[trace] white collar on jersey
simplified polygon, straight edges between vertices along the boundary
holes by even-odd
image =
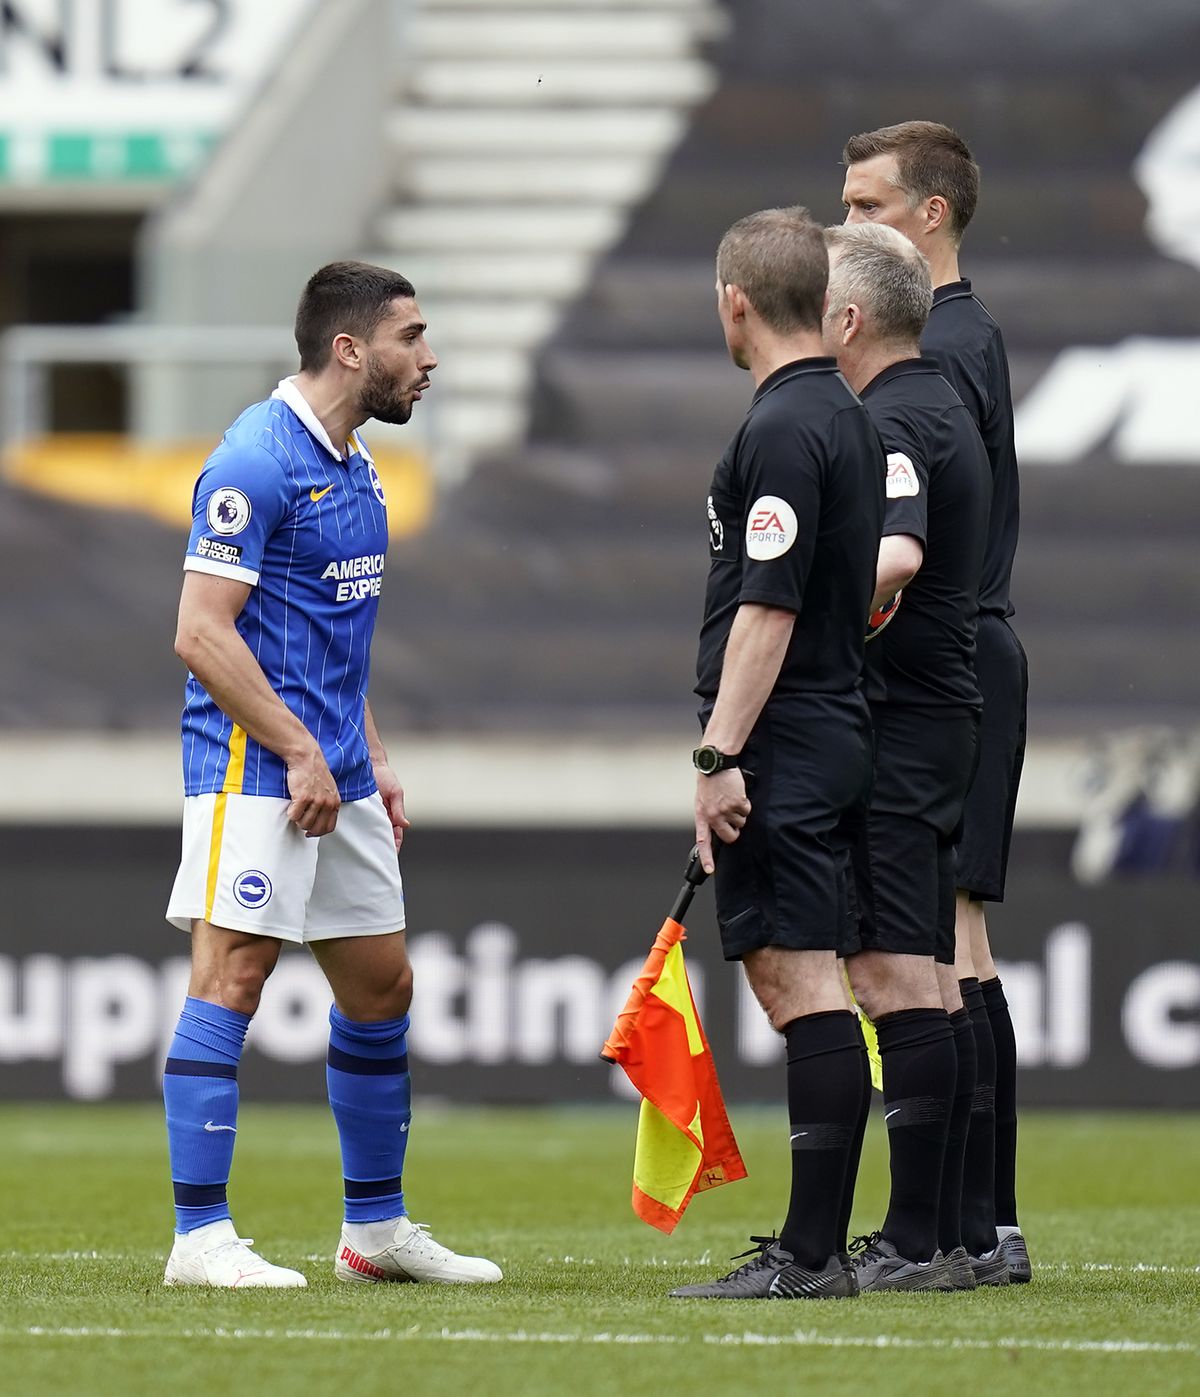
[[[335,459],[344,464],[346,457],[333,446],[326,430],[299,389],[294,376],[283,378],[271,395],[272,399],[280,400],[294,412],[301,422],[317,440]],[[356,429],[352,434],[352,440],[363,460],[368,463],[373,463],[373,458]]]

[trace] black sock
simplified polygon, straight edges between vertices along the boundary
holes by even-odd
[[[941,1174],[957,1070],[953,1031],[944,1009],[909,1009],[882,1016],[876,1024],[883,1069],[885,1120],[889,1134],[891,1189],[888,1213],[881,1231],[903,1257],[913,1261],[929,1261],[937,1250],[938,1216]]]
[[[991,1251],[996,1245],[995,1215],[995,1106],[996,1054],[988,1015],[979,982],[973,978],[959,981],[965,1007],[969,1012],[975,1038],[977,1061],[977,1080],[965,1152],[962,1200],[962,1232],[964,1244],[971,1255],[978,1256]]]
[[[847,1162],[861,1108],[862,1059],[864,1050],[856,1015],[849,1011],[829,1011],[797,1018],[783,1029],[787,1047],[787,1090],[791,1136],[792,1180],[788,1214],[780,1234],[780,1244],[803,1267],[821,1269],[835,1250]]]
[[[850,1221],[854,1200],[857,1179],[873,1093],[870,1062],[864,1041],[860,1061],[860,1079],[861,1103],[847,1159],[834,1248],[841,1253],[847,1252]]]
[[[1017,1136],[1016,1096],[1017,1060],[1015,1036],[1010,1012],[1000,979],[994,978],[980,984],[993,1039],[996,1065],[995,1086],[995,1223],[1001,1226],[1018,1226],[1015,1187]]]
[[[956,1087],[951,1111],[943,1169],[939,1208],[938,1245],[945,1255],[963,1245],[962,1232],[962,1197],[964,1158],[975,1092],[977,1068],[975,1038],[970,1014],[965,1007],[949,1015],[949,1021],[954,1034],[957,1065]]]

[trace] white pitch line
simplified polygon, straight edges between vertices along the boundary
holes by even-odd
[[[1173,1275],[1200,1275],[1200,1266],[1185,1266],[1145,1262],[1129,1263],[1085,1262],[1039,1262],[1035,1263],[1035,1271],[1069,1273],[1088,1272],[1134,1275],[1154,1274]],[[704,1267],[718,1265],[706,1256],[698,1259],[653,1257],[641,1259],[626,1257],[618,1262],[603,1261],[588,1257],[544,1257],[541,1264],[571,1266],[600,1266],[617,1265],[627,1268],[647,1268],[662,1269]],[[126,1252],[91,1250],[76,1250],[45,1253],[38,1258],[43,1261],[93,1261],[146,1263],[160,1259],[159,1251],[148,1249],[140,1252]],[[304,1253],[297,1259],[311,1263],[331,1262],[334,1254],[330,1253]],[[16,1250],[0,1251],[0,1260],[29,1261],[30,1253]],[[282,1259],[294,1262],[298,1257],[286,1254]]]
[[[689,1337],[667,1334],[609,1332],[589,1333],[560,1333],[519,1330],[504,1332],[442,1329],[427,1331],[416,1325],[401,1329],[384,1329],[362,1333],[338,1330],[225,1328],[221,1327],[175,1330],[104,1327],[0,1327],[2,1337],[147,1339],[159,1342],[175,1339],[228,1339],[237,1341],[306,1340],[358,1343],[423,1340],[452,1343],[624,1346],[643,1345],[679,1345],[694,1342]],[[722,1347],[845,1348],[956,1351],[1030,1351],[1110,1355],[1121,1354],[1200,1354],[1200,1345],[1185,1342],[1171,1343],[1118,1338],[1083,1340],[1043,1340],[1012,1337],[993,1339],[944,1339],[883,1334],[862,1336],[829,1335],[806,1331],[775,1335],[746,1332],[703,1336],[700,1342]]]
[[[1075,1272],[1104,1272],[1120,1274],[1161,1274],[1200,1275],[1200,1266],[1182,1266],[1144,1262],[1130,1263],[1086,1262],[1049,1262],[1037,1261],[1034,1266],[1034,1271]],[[641,1259],[626,1257],[619,1261],[609,1262],[587,1257],[544,1257],[543,1265],[584,1266],[611,1265],[629,1268],[649,1268],[664,1269],[720,1266],[708,1256],[699,1259],[650,1257]]]

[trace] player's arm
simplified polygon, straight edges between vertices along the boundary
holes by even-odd
[[[756,603],[743,603],[734,617],[727,643],[720,684],[714,708],[704,732],[703,742],[729,754],[740,752],[772,691],[779,674],[795,622],[794,611]],[[726,843],[735,841],[750,811],[743,774],[736,766],[711,776],[697,775],[695,807],[695,829],[702,865],[710,874],[714,867],[711,840],[713,834]]]
[[[911,535],[899,533],[885,536],[881,539],[879,548],[875,588],[872,606],[874,610],[893,598],[898,592],[912,581],[922,565],[924,557],[924,547],[919,539]]]
[[[923,446],[903,418],[889,415],[876,422],[886,447],[885,505],[882,533],[877,560],[876,580],[871,610],[876,610],[912,581],[923,564],[927,531],[928,469],[925,463]]]
[[[236,622],[251,591],[250,584],[230,577],[186,570],[180,601],[175,651],[219,707],[254,740],[278,755],[286,763],[288,788],[292,798],[287,817],[312,837],[322,835],[334,829],[341,798],[318,741],[273,691],[256,659],[237,630]]]
[[[401,847],[405,831],[411,824],[406,816],[404,792],[398,777],[391,767],[374,719],[369,701],[364,702],[364,713],[366,733],[373,772],[379,792],[392,823],[395,845],[398,852]]]

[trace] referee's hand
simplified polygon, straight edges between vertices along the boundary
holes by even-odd
[[[732,843],[737,840],[751,810],[751,804],[746,794],[743,773],[735,766],[711,776],[697,774],[695,808],[695,835],[701,864],[707,874],[713,874],[715,866],[711,842],[714,835],[723,843]]]
[[[331,832],[335,827],[341,800],[336,784],[319,745],[314,743],[313,749],[302,758],[289,761],[287,771],[288,790],[292,798],[287,811],[288,819],[304,831],[307,837],[318,837]]]

